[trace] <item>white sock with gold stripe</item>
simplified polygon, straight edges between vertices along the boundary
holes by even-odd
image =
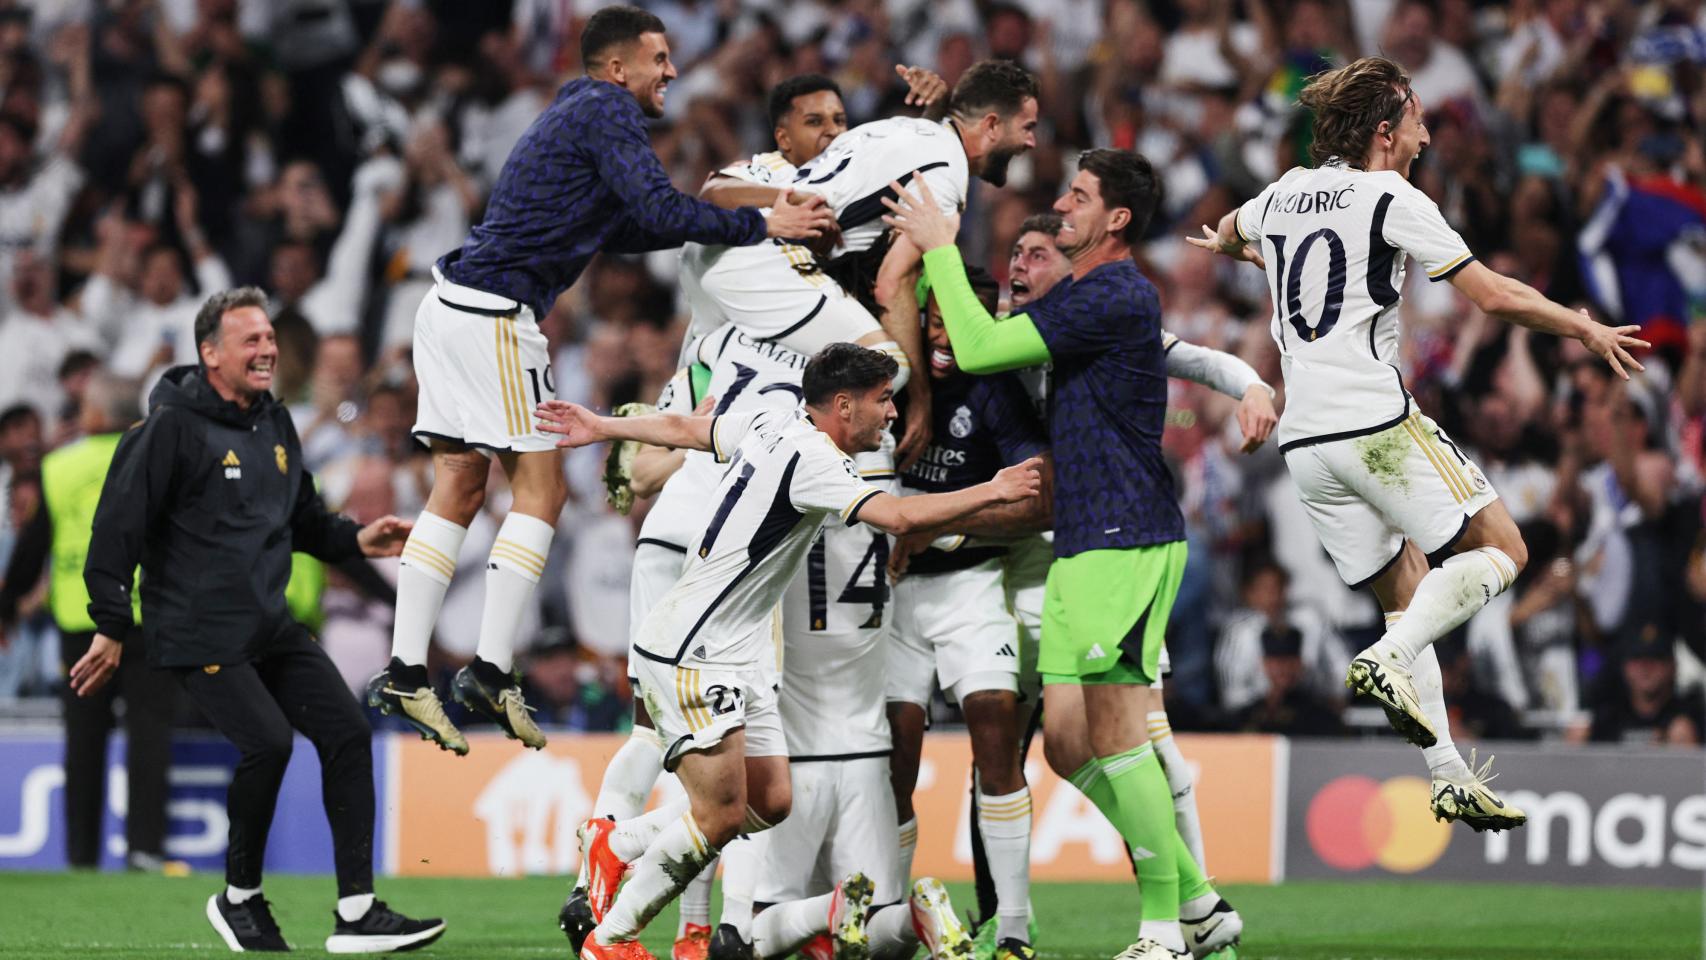
[[[1458,781],[1466,778],[1469,772],[1467,767],[1456,748],[1451,734],[1449,713],[1443,697],[1443,681],[1435,650],[1431,645],[1421,651],[1411,665],[1411,678],[1422,711],[1433,726],[1437,739],[1433,747],[1423,748],[1424,757],[1433,776],[1443,775]],[[1389,631],[1404,618],[1404,612],[1385,613],[1385,627]]]
[[[468,531],[464,527],[424,510],[416,520],[401,556],[397,586],[397,602],[394,622],[392,655],[407,665],[418,666],[425,664],[433,630],[456,567],[456,560]]]
[[[997,939],[1014,938],[1028,943],[1029,895],[1029,859],[1032,817],[1031,795],[1027,785],[1015,792],[999,796],[983,795],[979,797],[978,825],[997,897]]]
[[[1200,817],[1194,790],[1193,773],[1174,740],[1168,716],[1164,710],[1151,711],[1147,717],[1149,738],[1160,761],[1172,794],[1177,830],[1198,866],[1206,872]]]
[[[916,816],[898,826],[898,867],[903,890],[911,887],[911,872],[917,845],[918,833],[918,822]]]
[[[1498,547],[1486,546],[1459,553],[1422,577],[1404,614],[1372,648],[1376,654],[1404,669],[1409,669],[1422,650],[1464,622],[1511,585],[1520,571],[1514,561]]]
[[[502,525],[490,553],[477,656],[507,673],[513,669],[513,654],[517,632],[528,602],[544,570],[545,560],[554,531],[553,525],[532,516],[511,512]]]
[[[681,813],[658,834],[635,864],[631,878],[624,885],[603,921],[592,932],[600,944],[635,940],[646,925],[698,875],[717,853],[697,826],[690,811]]]

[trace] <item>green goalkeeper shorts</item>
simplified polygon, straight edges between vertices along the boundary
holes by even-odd
[[[1172,608],[1180,586],[1187,556],[1186,542],[1176,542],[1136,548],[1095,550],[1056,560],[1049,570],[1045,592],[1038,666],[1045,683],[1152,685],[1159,678],[1159,661]]]

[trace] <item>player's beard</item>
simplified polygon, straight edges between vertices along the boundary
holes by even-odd
[[[1019,154],[1019,150],[997,149],[992,151],[986,159],[983,171],[979,174],[979,178],[997,188],[1004,187],[1007,181],[1009,164]]]

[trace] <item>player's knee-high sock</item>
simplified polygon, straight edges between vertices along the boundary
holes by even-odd
[[[900,872],[900,889],[909,889],[911,885],[911,872],[917,845],[918,833],[918,824],[916,815],[899,826],[898,848],[899,846],[898,865]]]
[[[552,525],[537,518],[511,511],[501,526],[489,558],[477,656],[506,673],[513,669],[513,654],[517,632],[525,609],[544,570],[546,555],[554,530]]]
[[[911,957],[919,944],[918,936],[912,924],[910,907],[904,898],[900,903],[876,907],[868,917],[865,928],[874,960],[900,960]]]
[[[1411,676],[1421,709],[1435,730],[1437,736],[1436,745],[1422,749],[1432,775],[1449,775],[1455,778],[1467,777],[1469,770],[1455,746],[1450,730],[1450,719],[1443,695],[1443,682],[1435,648],[1430,645],[1422,650],[1411,665]],[[1402,614],[1387,614],[1386,620],[1389,631]]]
[[[664,829],[690,809],[690,801],[685,797],[681,797],[650,812],[618,822],[609,839],[610,851],[625,862],[631,863],[639,859],[652,844]]]
[[[662,771],[663,751],[660,736],[654,729],[635,725],[629,737],[612,757],[606,767],[593,810],[595,815],[621,821],[641,813]]]
[[[762,866],[759,845],[751,839],[742,837],[730,842],[722,849],[723,879],[722,885],[723,901],[720,922],[734,925],[743,941],[751,942],[753,935],[753,899],[757,876]]]
[[[765,959],[788,956],[813,937],[829,931],[828,914],[835,894],[831,893],[807,899],[772,905],[757,915],[752,922],[753,947],[758,957]]]
[[[714,858],[693,880],[682,893],[679,906],[677,938],[685,936],[688,925],[708,927],[709,923],[711,889],[717,870],[717,862]]]
[[[1146,743],[1131,751],[1098,759],[1114,802],[1111,810],[1103,810],[1132,850],[1139,881],[1144,935],[1155,938],[1171,949],[1182,949],[1183,943],[1178,927],[1180,896],[1179,853],[1184,849],[1173,821],[1171,794],[1151,744]]]
[[[997,938],[1002,939],[1012,938],[1028,942],[1029,896],[1029,859],[1032,813],[1031,794],[1027,786],[1006,795],[980,795],[978,828],[988,860],[997,898]]]
[[[456,561],[468,529],[424,510],[416,520],[401,556],[397,585],[397,601],[394,621],[392,655],[407,665],[416,666],[425,664],[434,627],[456,568]]]
[[[1449,559],[1423,577],[1401,619],[1389,627],[1384,637],[1370,648],[1374,653],[1393,665],[1407,670],[1425,647],[1463,623],[1511,585],[1519,572],[1516,563],[1500,549],[1488,546],[1466,551]]]
[[[1195,862],[1200,868],[1206,870],[1200,820],[1194,788],[1194,777],[1173,736],[1168,717],[1164,709],[1148,713],[1149,737],[1166,776],[1172,795],[1176,828]]]
[[[1175,829],[1180,904],[1213,891],[1199,862],[1195,860],[1182,837],[1178,837]],[[1072,775],[1070,781],[1105,813],[1116,803],[1112,788],[1097,760],[1091,760]],[[1134,850],[1127,849],[1141,884],[1143,873],[1139,865],[1143,861]]]
[[[635,865],[633,875],[621,889],[605,918],[592,932],[601,944],[634,940],[644,928],[716,855],[716,851],[698,827],[690,811],[682,814],[660,832]]]

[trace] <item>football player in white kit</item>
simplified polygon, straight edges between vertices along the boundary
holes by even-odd
[[[771,674],[761,664],[773,654],[774,609],[832,513],[846,526],[861,521],[896,535],[948,523],[988,507],[1035,496],[1041,484],[1033,461],[1007,469],[987,484],[949,494],[900,499],[860,481],[846,449],[877,450],[893,417],[892,380],[897,367],[888,355],[849,344],[833,344],[812,359],[803,376],[805,407],[793,413],[766,409],[714,417],[657,415],[624,419],[600,417],[576,405],[553,401],[536,408],[542,430],[562,434],[565,447],[629,438],[657,446],[709,450],[730,464],[717,490],[713,518],[690,544],[684,575],[647,617],[636,642],[641,693],[665,745],[665,767],[678,770],[690,802],[617,825],[607,820],[588,821],[589,899],[598,925],[581,949],[583,960],[650,957],[637,940],[640,930],[738,833],[758,833],[787,815],[792,801],[787,756]],[[618,895],[617,885],[632,864],[633,876]]]
[[[1479,263],[1430,199],[1407,180],[1411,164],[1429,141],[1420,102],[1401,67],[1389,60],[1372,56],[1315,77],[1300,100],[1315,112],[1311,168],[1296,167],[1191,242],[1265,267],[1275,308],[1270,328],[1281,352],[1288,401],[1279,425],[1280,450],[1324,546],[1347,584],[1372,587],[1388,617],[1385,636],[1353,658],[1346,685],[1380,702],[1397,731],[1424,750],[1433,778],[1432,810],[1439,819],[1462,820],[1478,830],[1520,827],[1526,816],[1486,788],[1487,768],[1470,770],[1451,743],[1436,656],[1430,645],[1510,586],[1528,559],[1517,527],[1478,467],[1413,402],[1398,371],[1400,294],[1410,256],[1433,282],[1448,280],[1485,314],[1539,331],[1577,339],[1626,377],[1625,368],[1642,369],[1626,349],[1648,346],[1632,336],[1638,327],[1606,327]]]
[[[971,944],[941,883],[924,877],[909,889],[896,847],[897,817],[889,776],[889,728],[884,712],[885,665],[894,611],[887,579],[888,535],[864,528],[827,526],[811,548],[804,568],[788,587],[784,602],[785,669],[780,698],[795,803],[786,821],[752,839],[758,872],[752,950],[767,960],[798,951],[810,960],[871,956],[879,959],[911,956],[922,932],[932,958],[964,957]],[[885,436],[882,449],[854,456],[861,480],[892,494],[896,489],[892,438]]]
[[[836,138],[829,148],[797,170],[792,185],[796,191],[822,194],[834,211],[842,234],[828,273],[839,281],[839,289],[866,305],[905,356],[903,374],[925,363],[915,288],[922,255],[902,236],[891,240],[881,219],[886,211],[883,200],[894,195],[890,182],[908,183],[915,172],[927,181],[944,212],[957,215],[964,206],[972,174],[998,187],[1004,184],[1010,159],[1034,148],[1038,115],[1036,78],[1015,63],[994,60],[976,63],[961,76],[948,100],[946,121],[897,116],[864,124]],[[905,427],[897,453],[903,467],[923,452],[929,434],[929,386],[924,377],[903,379],[908,398]],[[779,192],[753,184],[728,193],[706,190],[705,198],[723,206],[779,202]],[[733,322],[746,323],[759,309],[736,299],[723,301],[723,312]],[[794,313],[794,323],[806,323],[797,330],[758,331],[758,335],[804,337],[817,319]],[[809,309],[818,302],[815,294],[807,297]],[[701,293],[715,295],[701,281]]]

